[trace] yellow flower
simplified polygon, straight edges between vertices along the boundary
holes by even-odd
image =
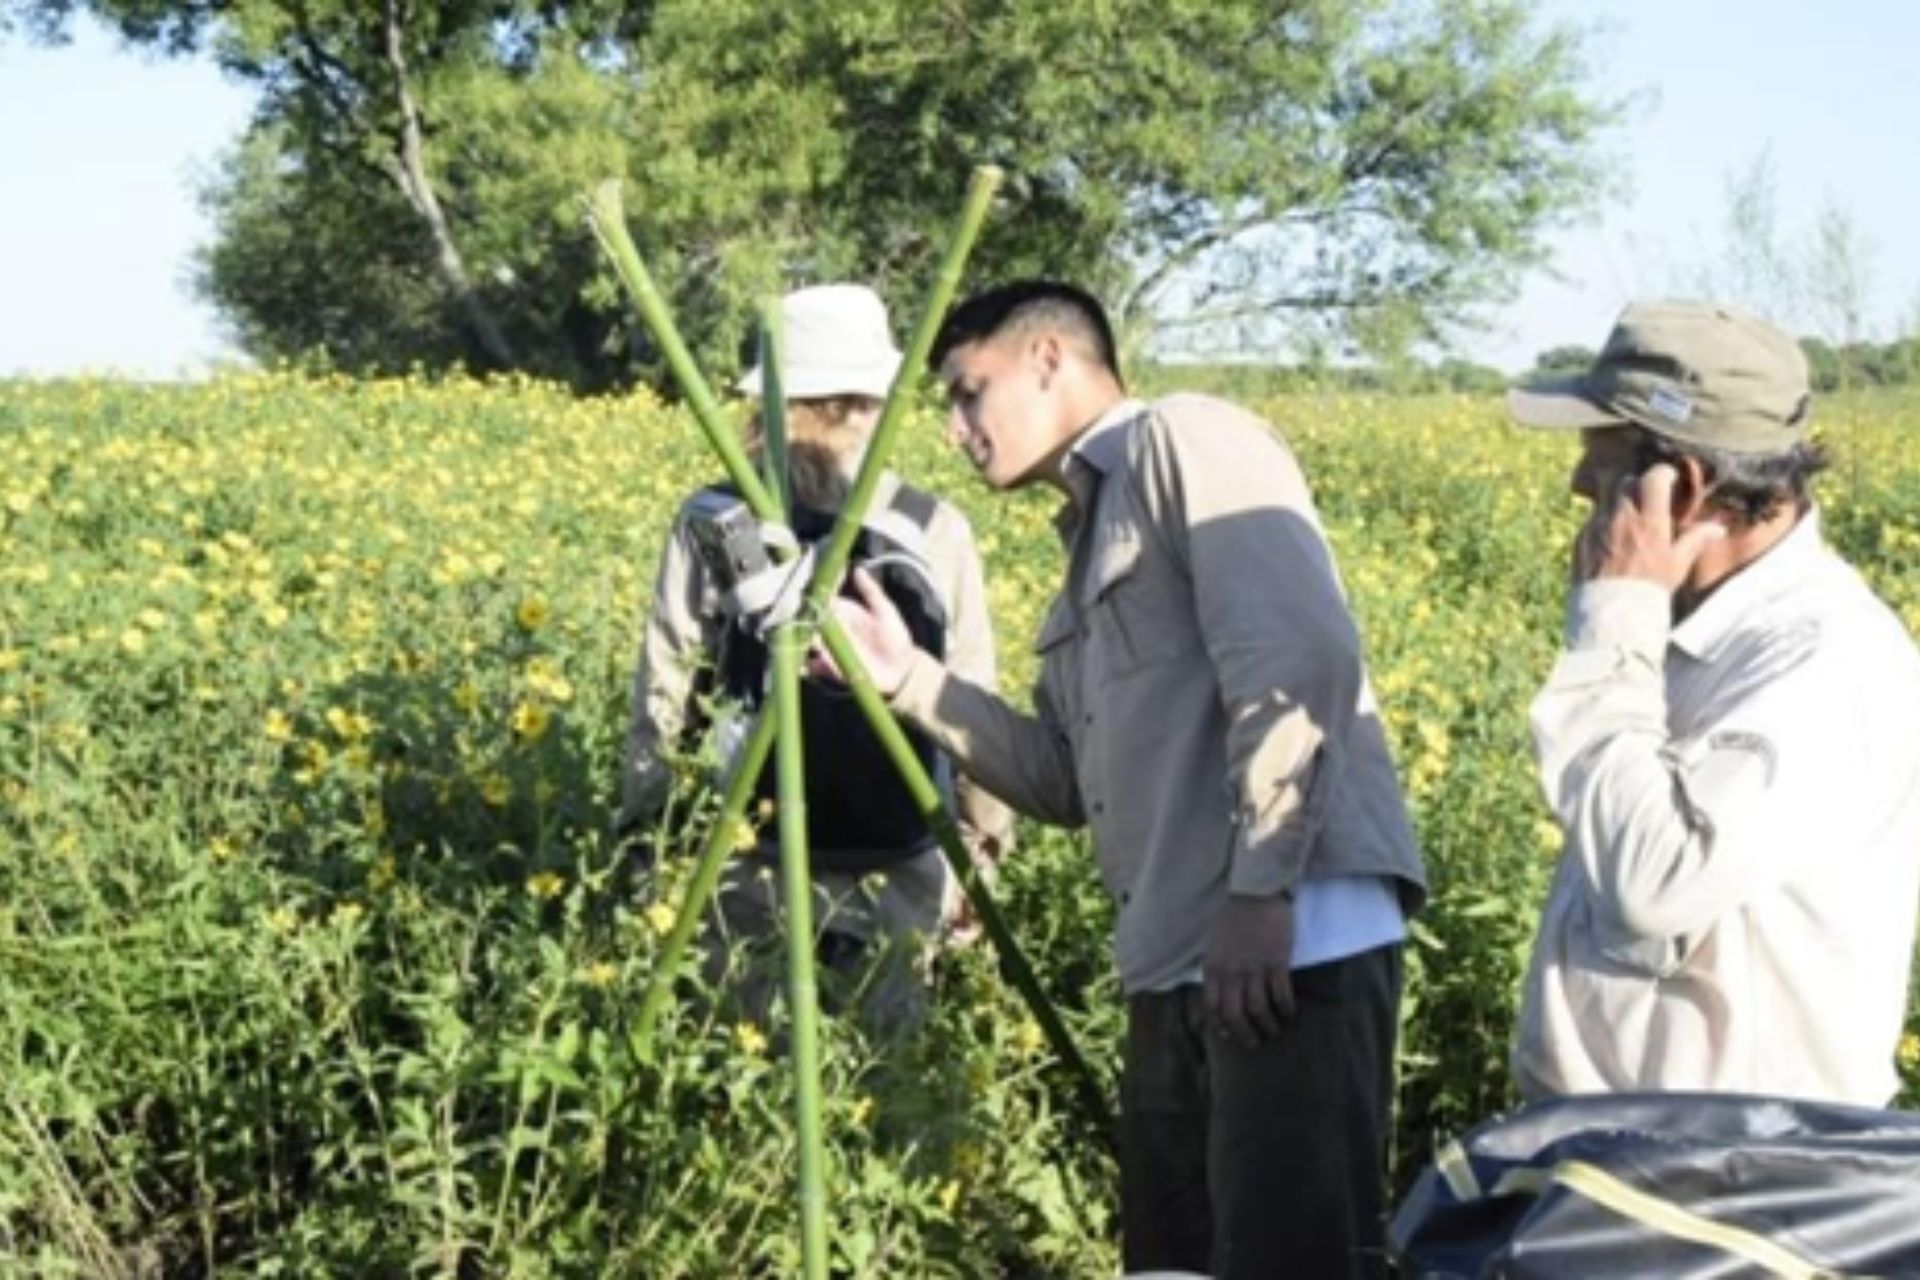
[[[214,837],[209,844],[209,853],[213,860],[221,862],[230,860],[235,855],[235,848],[231,840],[225,837]]]
[[[523,741],[532,743],[544,736],[551,724],[551,713],[545,705],[534,701],[525,701],[516,707],[511,718],[512,731]]]
[[[461,712],[471,713],[478,708],[481,698],[481,693],[477,685],[472,680],[464,680],[454,690],[452,696],[453,703]]]
[[[130,654],[139,654],[147,648],[147,636],[139,627],[133,626],[124,630],[119,637],[119,645],[126,652]]]
[[[512,795],[512,788],[509,779],[495,770],[485,775],[479,780],[478,787],[481,798],[486,805],[496,809],[505,807]]]
[[[263,723],[263,734],[270,742],[283,743],[292,740],[294,729],[292,721],[281,710],[275,709],[269,711]]]
[[[753,851],[758,846],[758,833],[753,824],[743,818],[736,821],[735,831],[730,849],[737,854],[745,854]]]
[[[1902,1070],[1912,1072],[1920,1068],[1920,1036],[1908,1031],[1900,1040],[1897,1051],[1897,1060]]]
[[[519,625],[528,632],[538,631],[550,620],[551,610],[546,600],[538,594],[525,597],[516,608],[515,617]]]
[[[761,1056],[767,1051],[769,1043],[763,1032],[752,1023],[743,1022],[736,1025],[734,1034],[737,1047],[748,1056]]]
[[[853,1125],[864,1125],[872,1113],[873,1107],[873,1100],[871,1096],[863,1094],[856,1099],[853,1105],[851,1118]]]
[[[325,719],[339,737],[346,741],[353,742],[365,737],[372,731],[373,724],[368,716],[339,707],[330,707],[325,714]]]
[[[618,978],[619,969],[613,964],[604,960],[585,966],[580,975],[583,982],[592,987],[603,989],[609,986]]]
[[[283,934],[292,934],[298,927],[300,922],[297,913],[290,908],[282,906],[268,914],[267,923],[274,931]]]
[[[961,1183],[956,1179],[950,1179],[941,1188],[938,1194],[938,1199],[943,1211],[948,1214],[952,1214],[958,1202],[961,1191]]]
[[[332,912],[329,923],[336,926],[349,926],[359,920],[364,913],[364,907],[356,901],[346,900],[337,905]]]
[[[550,900],[559,896],[566,889],[566,881],[564,877],[552,871],[543,871],[530,876],[526,882],[526,889],[529,894],[539,899]]]
[[[1021,1053],[1031,1055],[1037,1053],[1045,1043],[1044,1035],[1039,1025],[1030,1019],[1021,1023],[1015,1034],[1015,1044]]]
[[[650,905],[644,913],[646,922],[656,934],[664,936],[670,932],[677,920],[677,915],[673,908],[664,903],[657,902]]]
[[[526,668],[526,678],[528,686],[536,695],[554,702],[564,704],[573,697],[573,687],[563,674],[557,662],[543,655],[530,660]]]

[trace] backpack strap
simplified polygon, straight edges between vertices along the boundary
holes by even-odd
[[[937,510],[938,500],[933,495],[904,483],[897,485],[890,509],[901,514],[923,531],[928,529]]]

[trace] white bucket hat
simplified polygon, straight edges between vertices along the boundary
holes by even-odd
[[[796,400],[854,394],[885,399],[903,358],[893,342],[884,303],[871,288],[851,283],[806,287],[786,295],[782,302],[783,337],[782,372],[785,395]],[[736,391],[751,397],[761,396],[762,374],[757,364],[736,383]]]

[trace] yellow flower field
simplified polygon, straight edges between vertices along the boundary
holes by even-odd
[[[647,395],[587,402],[527,381],[370,382],[259,373],[185,387],[0,382],[0,1001],[0,1272],[57,1275],[162,1272],[699,1276],[789,1274],[798,1251],[783,1041],[696,999],[676,1003],[655,1061],[635,1061],[624,1032],[671,916],[682,860],[669,855],[657,884],[607,845],[638,625],[667,520],[687,490],[717,476],[688,418]],[[1262,405],[1304,458],[1354,601],[1438,893],[1412,950],[1399,1144],[1403,1180],[1438,1138],[1504,1105],[1504,1047],[1529,930],[1558,842],[1528,774],[1524,709],[1555,651],[1566,547],[1579,515],[1563,488],[1573,444],[1510,429],[1493,402],[1324,395]],[[932,1024],[886,1054],[847,1024],[827,1036],[836,1265],[847,1275],[1112,1275],[1112,1177],[1022,1008],[977,946],[943,965]],[[1825,405],[1821,422],[1839,461],[1824,485],[1830,536],[1920,628],[1920,399],[1887,396]],[[1100,1069],[1111,1070],[1118,1004],[1105,961],[1107,908],[1076,840],[1030,829],[1000,884],[1016,928]],[[924,417],[910,426],[899,469],[960,502],[980,534],[1008,687],[1031,679],[1030,641],[1059,565],[1046,498],[987,495]],[[1911,1091],[1920,1074],[1912,1034],[1898,1056]]]

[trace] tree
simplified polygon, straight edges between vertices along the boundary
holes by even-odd
[[[1830,197],[1818,217],[1807,253],[1807,291],[1818,326],[1829,339],[1848,347],[1862,342],[1866,328],[1874,248],[1852,214]]]
[[[1810,263],[1807,253],[1786,238],[1779,225],[1777,183],[1770,151],[1762,148],[1743,170],[1727,174],[1724,186],[1723,247],[1716,252],[1697,255],[1696,264],[1687,274],[1686,292],[1739,306],[1791,331],[1801,327],[1806,306],[1806,270]]]
[[[1541,381],[1585,373],[1592,365],[1598,354],[1591,348],[1577,344],[1567,344],[1544,350],[1537,355],[1533,367],[1522,376],[1522,382]]]
[[[908,0],[789,7],[723,0],[662,6],[649,60],[664,76],[689,75],[685,127],[715,156],[764,118],[767,94],[828,122],[812,169],[818,185],[802,225],[841,246],[837,256],[884,280],[923,269],[933,211],[953,207],[969,160],[995,160],[1011,172],[1015,195],[980,247],[984,270],[1045,270],[1087,278],[1108,298],[1123,328],[1195,335],[1201,349],[1267,350],[1300,318],[1369,347],[1402,347],[1451,323],[1467,303],[1501,293],[1539,254],[1542,231],[1587,208],[1604,192],[1590,146],[1611,112],[1583,93],[1579,36],[1563,29],[1535,32],[1521,0],[1293,0],[1107,0],[1097,5],[1027,6],[978,0],[932,7]]]
[[[823,0],[796,6],[745,0],[444,0],[10,0],[29,30],[53,32],[84,9],[139,45],[175,52],[202,48],[263,92],[253,125],[207,193],[217,238],[203,259],[202,286],[254,352],[288,355],[318,346],[347,368],[392,368],[418,360],[526,368],[599,387],[647,369],[648,348],[580,231],[571,195],[612,173],[630,180],[634,230],[703,354],[732,356],[751,298],[793,282],[856,276],[907,299],[917,294],[973,162],[996,161],[1009,172],[1005,202],[973,260],[979,278],[1034,271],[1081,277],[1107,297],[1132,343],[1263,354],[1281,343],[1393,352],[1445,332],[1470,306],[1508,292],[1552,226],[1587,210],[1606,192],[1594,144],[1613,113],[1586,88],[1579,33],[1535,24],[1529,0],[1115,0],[1036,6],[1004,0]]]

